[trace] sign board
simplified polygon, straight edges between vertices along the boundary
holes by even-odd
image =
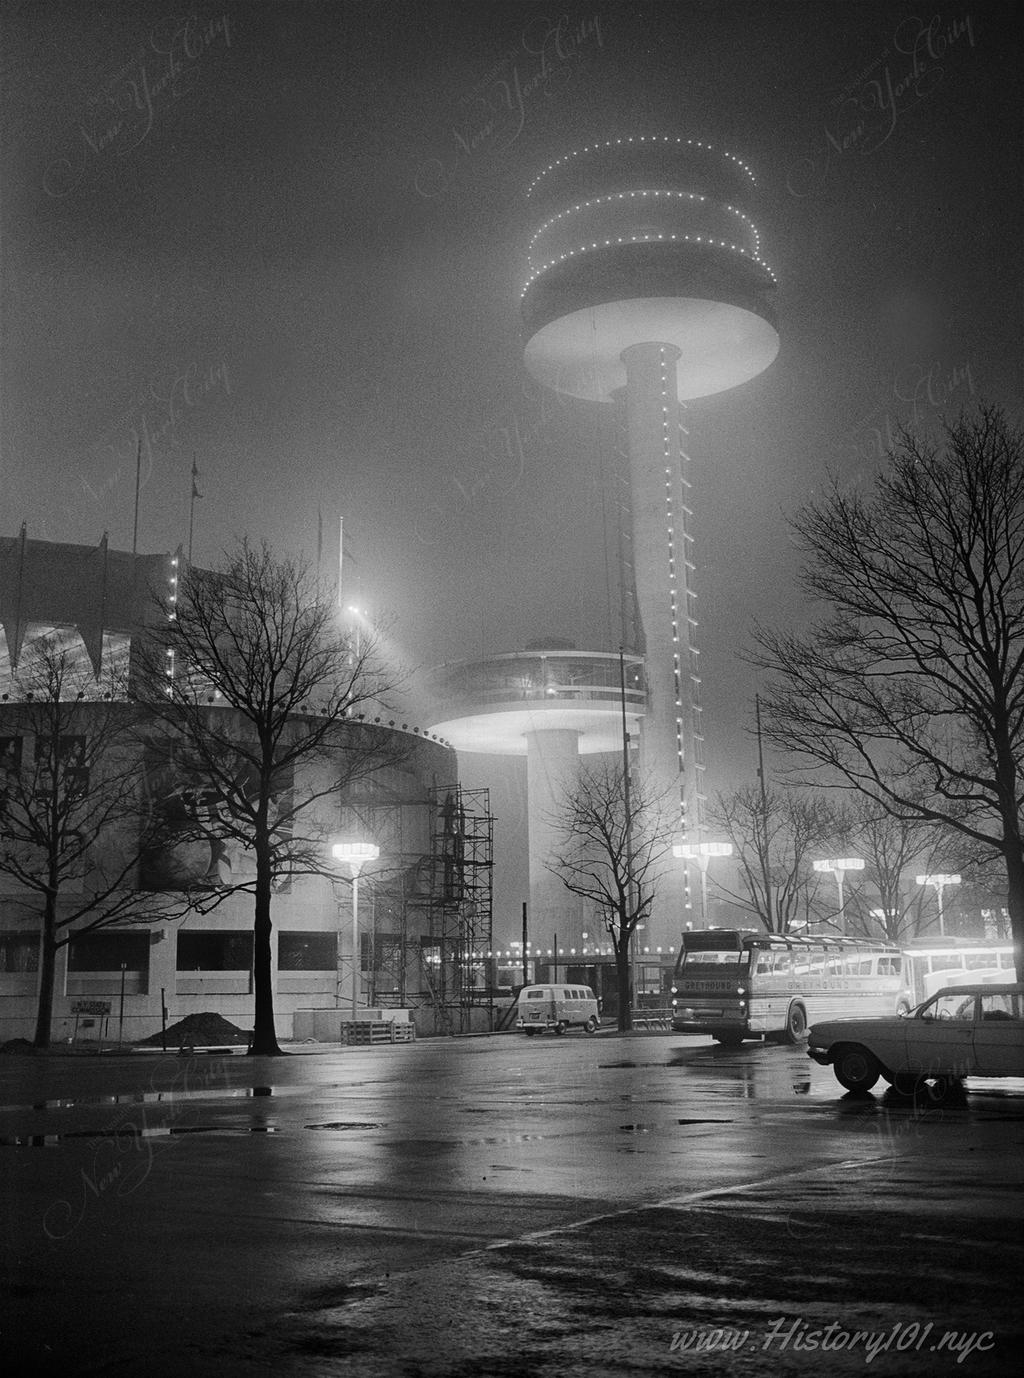
[[[71,1007],[71,1013],[78,1015],[93,1015],[108,1016],[111,1011],[111,1003],[106,1001],[92,1000],[75,1001]]]

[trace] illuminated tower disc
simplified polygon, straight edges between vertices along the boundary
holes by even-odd
[[[670,801],[678,800],[679,833],[692,836],[702,823],[703,771],[699,672],[687,498],[678,404],[724,391],[753,379],[773,362],[780,344],[768,298],[774,285],[749,208],[755,184],[750,168],[732,154],[699,141],[668,137],[643,137],[590,145],[558,159],[537,176],[527,192],[538,223],[529,246],[529,270],[521,302],[526,335],[525,360],[529,372],[544,385],[575,398],[609,402],[624,394],[628,431],[635,592],[646,663],[648,699],[643,731],[643,767]],[[663,885],[652,926],[671,942],[684,919],[682,889]]]
[[[637,657],[575,649],[570,642],[537,642],[523,651],[441,666],[432,672],[432,695],[438,705],[438,715],[430,730],[453,744],[458,751],[527,757],[530,934],[550,942],[555,934],[568,945],[582,946],[583,931],[603,932],[603,918],[598,929],[548,866],[560,849],[557,817],[564,810],[567,792],[577,784],[579,757],[597,753],[622,752],[623,717],[630,732],[636,733],[644,712],[642,665]]]

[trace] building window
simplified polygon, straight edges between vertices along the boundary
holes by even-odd
[[[0,932],[0,974],[27,974],[37,972],[39,967],[39,935],[33,934],[10,932]]]
[[[176,969],[180,972],[203,971],[247,972],[251,969],[253,953],[253,933],[243,931],[180,931],[177,935]]]
[[[148,987],[150,934],[146,932],[119,930],[106,930],[84,934],[70,942],[68,952],[66,994],[74,995],[116,991],[121,988],[123,974],[125,991],[132,994],[147,993]]]
[[[88,793],[89,775],[86,738],[81,735],[59,735],[56,748],[56,760],[53,760],[53,744],[44,737],[37,735],[35,741],[35,752],[37,768],[44,792],[51,789],[63,793],[68,799],[81,798]],[[56,767],[56,774],[53,778],[49,772],[51,765]]]
[[[280,971],[335,971],[337,967],[337,934],[333,932],[311,932],[294,931],[278,933],[278,966]]]
[[[68,970],[84,972],[109,971],[119,971],[123,964],[129,971],[148,971],[150,936],[147,932],[130,932],[122,930],[109,930],[86,934],[72,940],[69,946]]]
[[[13,774],[20,772],[22,760],[23,740],[20,736],[0,736],[0,772],[7,772]]]

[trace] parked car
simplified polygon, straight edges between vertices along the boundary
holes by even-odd
[[[840,1084],[852,1091],[869,1091],[881,1076],[899,1092],[909,1094],[926,1079],[950,1080],[970,1076],[1024,1076],[1024,985],[1017,983],[979,983],[944,988],[905,1016],[830,1021],[814,1024],[809,1031],[808,1055],[822,1065],[831,1065]]]
[[[592,989],[587,986],[553,985],[526,986],[520,991],[517,1003],[518,1014],[515,1027],[530,1036],[549,1028],[558,1034],[564,1034],[569,1027],[580,1026],[588,1033],[595,1033],[599,1025],[599,1005]]]

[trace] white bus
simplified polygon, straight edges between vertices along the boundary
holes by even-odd
[[[903,987],[899,996],[897,1012],[905,1013],[928,998],[943,986],[977,982],[1015,980],[1013,946],[1008,943],[987,943],[982,940],[945,937],[915,939],[903,947]]]
[[[903,984],[900,949],[882,942],[828,936],[794,937],[730,929],[709,929],[685,934],[675,969],[672,991],[672,1027],[676,1032],[709,1034],[720,1043],[734,1046],[749,1038],[771,1038],[795,1043],[804,1039],[809,1024],[822,1019],[893,1015]]]

